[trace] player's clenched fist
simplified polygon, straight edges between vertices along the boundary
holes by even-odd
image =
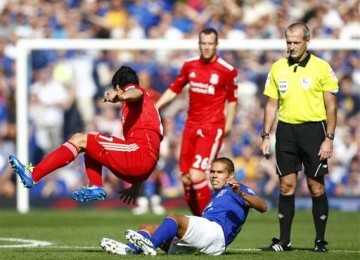
[[[121,101],[117,92],[105,92],[103,101],[105,102],[109,102],[116,103],[120,101]]]
[[[229,178],[227,181],[227,183],[233,191],[240,195],[242,194],[242,191],[239,183],[233,178]]]

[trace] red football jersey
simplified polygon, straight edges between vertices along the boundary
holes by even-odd
[[[176,93],[180,93],[185,86],[189,83],[189,106],[187,124],[192,125],[210,126],[217,127],[224,127],[225,121],[225,101],[232,102],[237,102],[237,86],[238,82],[237,77],[237,69],[219,57],[217,56],[215,60],[208,63],[204,62],[198,57],[187,60],[184,64],[179,74],[175,80],[170,86],[170,89]]]
[[[162,140],[163,133],[163,129],[160,118],[159,113],[155,106],[154,102],[147,92],[143,90],[140,86],[130,84],[124,87],[125,92],[130,89],[137,88],[143,92],[143,97],[141,100],[133,102],[128,101],[123,103],[122,112],[123,130],[123,134],[126,140],[127,138],[136,136],[138,137],[147,138],[142,134],[144,130],[149,130],[158,133]],[[138,103],[141,102],[141,105]]]

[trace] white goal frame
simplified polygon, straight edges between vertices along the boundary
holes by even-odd
[[[22,39],[17,41],[16,72],[16,80],[17,84],[16,89],[16,153],[19,159],[24,163],[28,163],[29,153],[28,141],[29,134],[28,115],[27,111],[28,107],[28,87],[29,71],[28,64],[29,54],[34,50],[63,50],[67,49],[72,50],[145,50],[149,51],[154,50],[194,50],[198,49],[197,39],[189,40],[176,40],[176,41],[157,39],[134,40],[96,39],[64,39],[59,40],[55,39]],[[286,42],[282,39],[242,39],[237,41],[231,40],[219,39],[219,50],[261,51],[268,50],[286,50]],[[312,39],[308,48],[312,50],[360,50],[360,40]],[[18,212],[23,213],[27,213],[30,207],[29,202],[29,190],[23,187],[17,175],[17,198],[16,203]]]

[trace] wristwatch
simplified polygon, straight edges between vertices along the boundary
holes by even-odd
[[[328,138],[331,140],[334,140],[334,134],[332,133],[327,133],[326,136]]]
[[[262,133],[261,131],[261,136],[264,140],[265,137],[269,137],[269,133],[267,133],[263,131]]]

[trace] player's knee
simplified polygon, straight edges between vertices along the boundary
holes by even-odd
[[[280,185],[280,191],[282,195],[293,195],[295,192],[296,184],[294,184],[290,182],[282,182]]]
[[[183,217],[182,215],[178,215],[174,213],[170,213],[166,218],[172,219],[178,223],[182,222],[181,221],[182,216]]]
[[[324,195],[325,190],[323,186],[309,186],[309,191],[312,197],[318,197],[322,195],[323,193]]]
[[[185,174],[184,173],[181,177],[181,180],[184,186],[188,186],[192,184],[193,183],[197,183],[206,179],[206,175],[205,172],[199,170],[191,169],[189,173]]]
[[[189,173],[189,176],[191,180],[194,184],[194,182],[196,183],[206,179],[206,175],[204,171],[196,169],[191,169]]]
[[[142,230],[145,231],[151,235],[153,234],[158,226],[157,224],[142,224],[139,228],[138,230]]]
[[[309,178],[308,177],[307,182],[308,188],[310,193],[312,197],[318,197],[325,193],[325,187],[323,178],[320,178],[316,180]]]
[[[177,217],[178,216],[174,213],[170,213],[167,217],[168,218],[176,219]]]
[[[184,186],[188,186],[191,185],[191,180],[189,172],[188,174],[183,174],[180,179]]]

